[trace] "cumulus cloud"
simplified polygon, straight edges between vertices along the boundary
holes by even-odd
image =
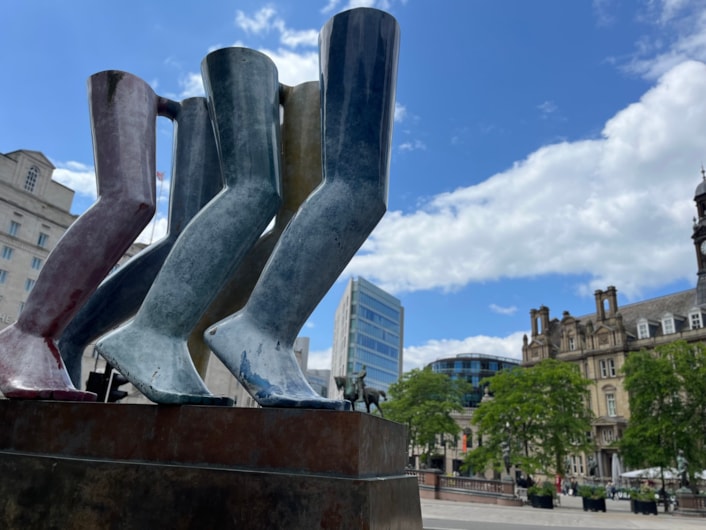
[[[522,343],[522,337],[530,331],[519,331],[505,337],[495,337],[480,335],[466,338],[462,340],[432,340],[420,346],[407,347],[404,351],[403,369],[404,373],[415,368],[422,368],[432,361],[462,353],[480,353],[521,360],[521,352],[517,345]]]
[[[431,340],[419,346],[404,347],[403,372],[418,368],[423,368],[431,362],[442,358],[454,356],[463,353],[480,353],[519,360],[521,360],[521,349],[517,346],[522,344],[522,335],[529,334],[529,330],[516,332],[504,337],[494,337],[482,335],[474,336],[459,340]],[[308,369],[331,369],[331,363],[332,349],[309,351],[308,364]]]
[[[93,167],[79,162],[71,161],[67,162],[53,162],[56,168],[53,173],[52,179],[72,189],[78,194],[94,199],[97,197],[95,171]]]
[[[706,64],[690,60],[669,71],[642,98],[608,119],[599,138],[545,145],[505,171],[477,184],[431,197],[415,212],[389,211],[347,270],[347,274],[364,276],[390,292],[399,293],[433,289],[452,292],[470,283],[506,278],[525,278],[547,274],[585,274],[591,279],[577,289],[589,292],[607,285],[621,285],[621,292],[630,298],[639,296],[643,289],[694,276],[693,250],[690,239],[694,189],[700,180],[700,166],[706,143],[706,99]]]

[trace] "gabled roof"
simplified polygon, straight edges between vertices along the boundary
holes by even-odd
[[[16,161],[20,158],[21,155],[25,155],[38,160],[47,165],[53,169],[56,169],[52,162],[40,151],[28,150],[18,150],[8,153],[4,154],[6,157]]]

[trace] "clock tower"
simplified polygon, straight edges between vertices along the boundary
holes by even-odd
[[[696,291],[696,305],[699,306],[706,304],[706,172],[702,166],[702,182],[696,187],[694,199],[696,204],[698,217],[694,219],[693,233],[692,238],[694,243],[697,256],[698,272],[697,271],[698,279]]]

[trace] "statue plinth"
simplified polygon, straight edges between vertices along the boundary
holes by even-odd
[[[0,474],[0,494],[5,508],[0,511],[0,527],[15,528],[53,527],[62,528],[268,528],[422,528],[417,478],[406,475],[405,427],[368,414],[325,410],[228,408],[199,406],[169,406],[0,400]]]

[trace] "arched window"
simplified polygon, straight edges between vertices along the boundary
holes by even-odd
[[[38,178],[39,174],[39,170],[36,166],[32,166],[29,170],[26,176],[24,185],[24,189],[30,192],[34,192]]]

